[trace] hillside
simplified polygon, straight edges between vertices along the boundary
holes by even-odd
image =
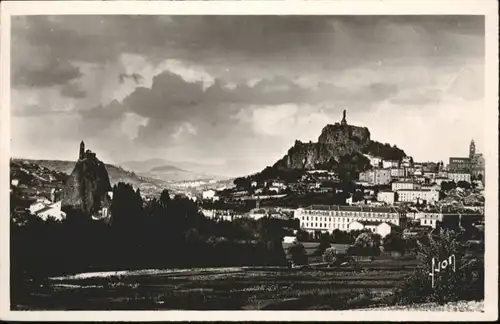
[[[163,189],[168,187],[167,183],[161,180],[138,175],[133,172],[124,169],[111,164],[104,164],[108,173],[111,187],[120,182],[128,183],[141,190],[142,194],[155,194],[160,193]],[[11,171],[13,166],[26,164],[32,166],[32,169],[37,169],[56,172],[62,175],[66,178],[73,170],[76,164],[76,161],[44,160],[14,159],[11,162]],[[38,172],[33,174],[38,174]]]
[[[399,160],[406,156],[405,152],[394,146],[388,144],[384,144],[371,140],[368,128],[351,125],[347,124],[344,110],[344,117],[340,123],[330,124],[326,125],[321,132],[317,142],[304,143],[297,140],[284,157],[275,163],[272,168],[279,170],[301,170],[324,169],[341,172],[339,169],[351,169],[350,172],[359,172],[369,168],[369,163],[362,155],[366,153],[378,156],[384,159]]]
[[[344,110],[344,116],[341,123],[329,124],[323,128],[317,142],[304,143],[297,140],[284,157],[274,164],[273,168],[282,169],[289,169],[308,170],[322,168],[333,170],[342,162],[347,162],[342,157],[349,157],[363,159],[358,156],[366,153],[378,156],[384,159],[399,160],[406,156],[405,152],[394,146],[388,144],[384,144],[371,140],[369,128],[351,125],[347,124]]]
[[[64,184],[68,177],[68,173],[51,168],[46,167],[33,161],[26,160],[10,159],[10,175],[11,179],[16,179],[19,183],[17,184],[32,188],[45,186],[54,187],[60,187]]]
[[[370,162],[363,154],[368,154],[380,157],[386,160],[396,160],[400,161],[406,156],[405,152],[397,147],[371,140],[369,128],[346,124],[345,111],[341,123],[327,124],[322,130],[317,142],[304,143],[297,140],[284,156],[273,165],[260,172],[245,178],[257,181],[263,181],[267,179],[279,178],[289,182],[296,182],[305,171],[319,169],[332,171],[337,173],[340,180],[352,180],[357,179],[359,173],[371,168]]]

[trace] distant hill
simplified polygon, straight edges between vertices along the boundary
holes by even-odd
[[[170,161],[156,158],[140,161],[130,161],[121,163],[122,167],[132,170],[142,176],[154,178],[169,182],[177,182],[201,180],[211,179],[216,180],[223,180],[228,178],[228,176],[219,175],[218,171],[224,171],[224,166],[205,164],[193,162],[187,162]]]
[[[173,171],[184,172],[188,172],[184,170],[175,166],[169,165],[163,165],[165,166],[160,166],[152,168],[150,171],[151,172],[158,172]]]
[[[68,173],[45,167],[37,163],[30,160],[10,159],[10,175],[11,179],[17,179],[20,185],[24,185],[31,188],[48,187],[61,188],[67,179],[68,177]]]

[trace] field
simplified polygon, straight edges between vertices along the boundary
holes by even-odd
[[[150,310],[158,309],[209,310],[334,310],[364,308],[374,306],[384,306],[384,299],[403,278],[411,272],[418,262],[417,260],[406,260],[380,259],[362,264],[360,270],[350,267],[341,267],[303,270],[274,267],[261,268],[249,267],[225,268],[146,270],[82,274],[48,279],[42,283],[29,283],[29,287],[17,291],[31,291],[26,294],[19,294],[13,301],[12,308],[22,310]]]

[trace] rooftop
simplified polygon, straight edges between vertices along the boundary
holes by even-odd
[[[393,207],[379,207],[365,206],[367,205],[361,206],[350,206],[330,205],[311,205],[302,209],[309,210],[323,210],[327,211],[330,210],[345,211],[368,212],[372,212],[393,213],[397,213],[400,211]]]

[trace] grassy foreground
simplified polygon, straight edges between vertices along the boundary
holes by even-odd
[[[181,269],[101,273],[87,274],[52,278],[40,283],[29,282],[26,287],[17,287],[27,292],[12,302],[12,309],[25,310],[146,310],[162,309],[207,310],[334,310],[352,309],[385,305],[385,299],[402,279],[413,270],[416,260],[395,261],[378,260],[363,265],[361,271],[350,267],[301,270],[274,267],[262,268],[249,268],[245,267],[231,268]]]

